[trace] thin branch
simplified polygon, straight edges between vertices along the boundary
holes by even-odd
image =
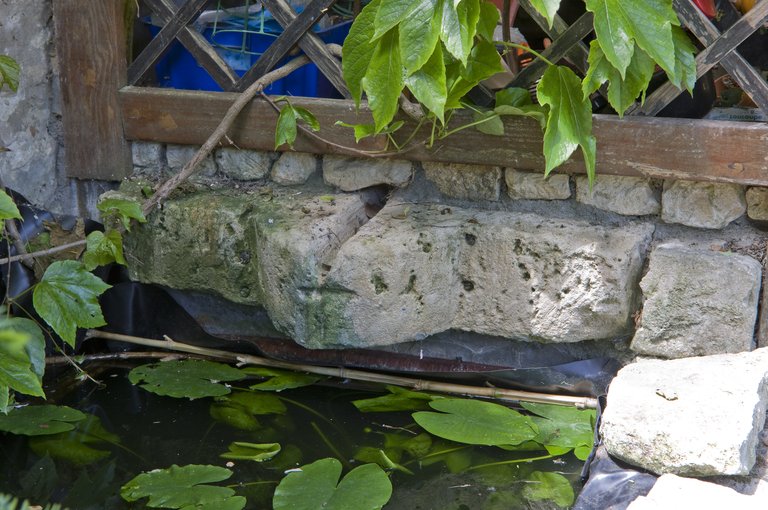
[[[22,255],[17,255],[0,259],[0,264],[4,264],[20,260],[26,257],[38,257],[50,255],[76,247],[81,247],[86,245],[86,240],[81,240],[57,246],[47,249],[29,253]]]
[[[597,402],[595,398],[557,395],[488,387],[479,387],[439,382],[351,369],[298,364],[238,353],[196,346],[175,341],[167,337],[164,341],[87,329],[86,338],[101,338],[157,348],[203,355],[243,364],[273,367],[340,378],[382,383],[412,388],[421,391],[431,391],[489,398],[519,402],[520,401],[555,404],[580,408],[596,408]]]
[[[83,355],[78,356],[78,360],[82,363],[86,362],[101,361],[127,360],[144,359],[158,359],[167,360],[186,359],[198,357],[193,355],[181,353],[174,353],[155,351],[146,352],[130,351],[124,351],[126,352],[107,353]],[[63,356],[50,356],[45,358],[46,365],[59,365],[71,363],[71,358]]]

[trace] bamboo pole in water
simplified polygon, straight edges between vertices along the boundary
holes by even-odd
[[[432,391],[444,393],[491,398],[500,400],[534,402],[593,409],[597,407],[596,398],[548,394],[489,387],[481,387],[449,383],[385,374],[341,367],[329,367],[300,364],[271,359],[257,356],[201,347],[176,341],[166,336],[164,341],[94,330],[88,330],[85,338],[100,338],[180,352],[196,354],[242,364],[272,367],[321,375],[407,387],[420,391]]]

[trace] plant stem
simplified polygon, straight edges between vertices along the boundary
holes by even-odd
[[[16,261],[21,260],[27,257],[37,257],[49,255],[77,247],[86,246],[86,240],[82,240],[69,243],[43,250],[29,253],[24,255],[17,255],[0,259],[0,264],[4,264]]]
[[[526,458],[522,459],[515,459],[495,462],[483,464],[478,465],[469,467],[464,471],[470,471],[490,467],[502,465],[523,463],[536,461],[539,460],[544,460],[556,457],[559,455],[553,455],[549,454],[544,456]]]
[[[495,114],[484,118],[458,127],[452,130],[445,132],[440,135],[440,139],[443,139],[449,136],[467,128],[475,126],[486,122],[490,120],[499,116],[498,114]]]
[[[347,468],[351,467],[349,461],[341,453],[332,443],[322,431],[314,421],[310,423],[312,427],[320,437],[323,442],[331,451]]]
[[[546,63],[551,66],[554,66],[555,64],[549,60],[540,53],[527,46],[516,43],[504,41],[493,41],[497,44],[500,44],[511,48],[520,49],[524,51],[532,54]]]

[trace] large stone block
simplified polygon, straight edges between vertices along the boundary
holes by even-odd
[[[186,163],[192,159],[198,150],[197,146],[168,144],[166,148],[166,158],[169,169],[174,173],[180,172]],[[204,180],[211,177],[215,176],[217,170],[216,163],[213,157],[209,155],[204,159],[190,179],[192,181]]]
[[[638,497],[628,506],[626,510],[662,510],[705,509],[764,510],[768,503],[765,499],[751,495],[742,494],[730,488],[697,479],[681,477],[673,474],[664,474],[657,481],[647,496]]]
[[[562,200],[570,198],[571,194],[570,185],[570,180],[568,175],[554,173],[545,178],[542,172],[528,172],[507,168],[505,171],[505,180],[510,198],[517,199],[544,200]]]
[[[620,459],[658,474],[671,473],[686,476],[747,475],[756,461],[757,441],[765,420],[768,397],[768,348],[747,353],[727,354],[671,360],[651,360],[634,363],[623,368],[610,385],[607,404],[602,419],[601,433],[608,451]]]
[[[412,163],[404,160],[384,159],[364,159],[331,155],[326,155],[323,159],[323,176],[326,183],[335,186],[344,191],[352,191],[359,190],[376,185],[383,185],[404,186],[410,182],[413,174]]]
[[[283,152],[273,165],[271,172],[271,179],[275,182],[282,185],[297,185],[305,183],[309,178],[317,169],[317,159],[315,155],[307,153]]]
[[[633,177],[606,175],[598,175],[590,190],[588,177],[576,177],[576,201],[623,215],[645,215],[658,214],[661,208],[660,193],[656,190],[648,179]]]
[[[424,162],[423,166],[427,179],[433,182],[441,193],[449,197],[471,200],[483,200],[498,201],[500,196],[501,168],[495,166],[473,165],[453,163]]]
[[[693,227],[713,229],[721,229],[744,214],[746,210],[745,190],[741,185],[686,181],[665,181],[662,198],[662,220],[669,223],[677,223]]]
[[[159,172],[162,168],[166,166],[165,148],[164,144],[151,142],[135,141],[131,143],[132,157],[133,166],[145,170]]]
[[[762,187],[751,187],[746,190],[747,213],[749,218],[758,221],[768,221],[768,188]]]
[[[645,299],[640,325],[630,347],[639,354],[669,358],[747,351],[751,348],[757,314],[757,305],[761,279],[761,266],[756,260],[742,255],[693,249],[674,244],[664,244],[655,249],[650,256],[649,271],[640,283]]]
[[[221,172],[231,178],[242,181],[257,180],[265,178],[269,173],[273,162],[277,157],[276,153],[225,147],[217,150],[215,154],[215,160],[218,167]]]

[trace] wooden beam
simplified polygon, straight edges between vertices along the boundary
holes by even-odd
[[[762,143],[768,136],[768,128],[765,124],[681,119],[636,118],[594,115],[594,132],[597,139],[597,173],[669,179],[680,179],[768,186],[768,144]],[[129,139],[193,145],[201,145],[214,129],[235,98],[234,94],[127,87],[120,91],[126,135]],[[499,137],[483,134],[471,128],[436,143],[433,148],[420,147],[391,157],[412,160],[494,165],[533,170],[543,170],[542,133],[536,121],[522,118],[504,117],[507,136]],[[381,139],[367,140],[355,146],[351,130],[333,125],[339,120],[349,123],[371,122],[367,111],[356,114],[352,100],[296,98],[291,101],[314,112],[322,125],[320,135],[336,143],[364,150],[376,150],[382,147]],[[255,101],[241,115],[229,136],[238,147],[273,151],[276,114],[265,101]],[[308,140],[300,134],[295,146],[296,150],[319,153],[342,153],[339,149]],[[584,164],[578,154],[557,171],[584,173]],[[454,116],[456,125],[469,123],[472,115],[463,111]],[[407,126],[400,131],[407,132]]]
[[[83,2],[79,0],[59,0],[52,2],[62,101],[66,169],[69,177],[109,180],[120,180],[132,171],[130,148],[123,137],[120,105],[118,101],[118,89],[126,84],[126,42],[123,15],[124,0],[107,0]]]

